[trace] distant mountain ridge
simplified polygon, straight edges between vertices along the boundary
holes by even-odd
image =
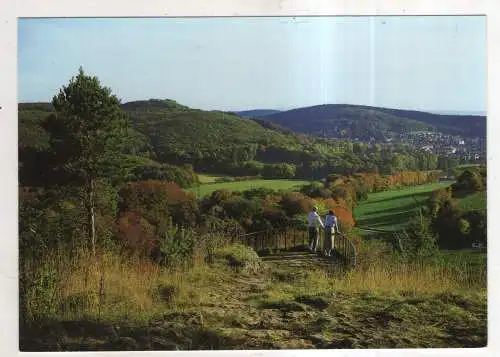
[[[438,111],[429,111],[427,112],[436,114],[445,115],[449,115],[468,116],[487,116],[487,112],[485,111],[456,111],[450,110],[442,111],[436,110]]]
[[[271,115],[281,112],[280,110],[266,109],[258,109],[254,110],[250,110],[242,111],[231,112],[241,117],[259,117]]]
[[[445,134],[486,138],[486,116],[468,115],[449,115],[410,110],[395,109],[345,104],[326,104],[289,110],[264,116],[259,119],[277,124],[284,128],[292,131],[326,137],[351,139],[355,138],[364,139],[374,138],[380,140],[405,132],[419,130],[437,130]]]

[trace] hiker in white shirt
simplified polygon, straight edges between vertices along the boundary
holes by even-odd
[[[324,227],[322,220],[317,212],[318,208],[314,206],[312,210],[308,215],[308,221],[309,243],[309,250],[312,252],[316,252],[318,246],[319,234],[319,229]]]
[[[325,227],[324,242],[323,247],[325,256],[331,256],[332,251],[334,247],[334,241],[335,233],[339,233],[338,222],[337,218],[331,209],[325,219]]]

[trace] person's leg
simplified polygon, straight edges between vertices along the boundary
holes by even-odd
[[[312,251],[312,248],[314,236],[314,228],[310,227],[309,226],[308,231],[309,244],[308,246],[310,251]]]
[[[313,243],[312,249],[314,253],[315,252],[317,251],[318,243],[319,234],[319,230],[318,228],[314,228]]]
[[[331,247],[332,249],[331,242],[332,230],[330,226],[327,230],[326,228],[325,237],[325,248],[327,256],[330,256],[331,254]]]
[[[328,228],[325,227],[325,231],[323,237],[323,249],[324,255],[328,256]]]

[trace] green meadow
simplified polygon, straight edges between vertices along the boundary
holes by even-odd
[[[487,191],[480,191],[459,199],[459,204],[460,208],[464,211],[471,211],[473,210],[486,211],[487,207]]]
[[[392,190],[388,191],[373,193],[369,195],[367,200],[363,201],[355,208],[354,213],[358,226],[364,228],[372,228],[377,230],[392,231],[397,231],[405,228],[411,218],[417,213],[417,209],[423,204],[433,190],[451,185],[453,181],[442,182]]]
[[[308,181],[280,179],[276,180],[255,179],[257,180],[249,180],[228,182],[210,183],[203,184],[198,187],[194,187],[187,190],[202,197],[208,195],[217,190],[224,189],[232,191],[244,191],[249,189],[263,187],[278,190],[289,190],[294,188],[298,188],[301,186],[309,183]]]

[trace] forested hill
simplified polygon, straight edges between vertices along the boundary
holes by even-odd
[[[234,114],[235,114],[241,117],[253,117],[253,118],[271,115],[281,112],[279,110],[263,109],[257,109],[255,110],[251,110],[234,112]]]
[[[162,100],[152,99],[125,103],[121,106],[129,116],[134,127],[138,132],[146,136],[155,151],[158,159],[166,158],[171,155],[188,155],[194,157],[201,155],[207,150],[214,151],[217,147],[222,148],[230,146],[245,145],[252,143],[285,145],[291,147],[299,146],[299,137],[290,132],[280,131],[279,126],[255,120],[241,118],[233,114],[219,111],[206,111],[189,108],[172,100]],[[42,127],[41,122],[53,112],[52,104],[48,103],[19,103],[19,142],[21,147],[27,146],[39,148],[46,147],[49,139]]]
[[[366,139],[373,137],[379,140],[383,140],[395,134],[405,132],[417,130],[431,130],[436,129],[444,134],[459,135],[466,137],[486,137],[486,116],[432,114],[427,112],[342,104],[328,104],[295,109],[264,116],[259,119],[273,122],[293,131],[329,137],[355,138]]]
[[[264,126],[253,120],[242,118],[230,113],[218,111],[206,111],[188,108],[171,101],[148,100],[150,101],[129,102],[122,106],[130,116],[136,129],[148,136],[159,160],[164,161],[174,161],[195,163],[200,160],[227,161],[227,160],[244,161],[253,159],[246,153],[251,147],[254,152],[258,145],[271,145],[292,148],[300,147],[300,138],[292,133],[281,132],[268,125]]]

